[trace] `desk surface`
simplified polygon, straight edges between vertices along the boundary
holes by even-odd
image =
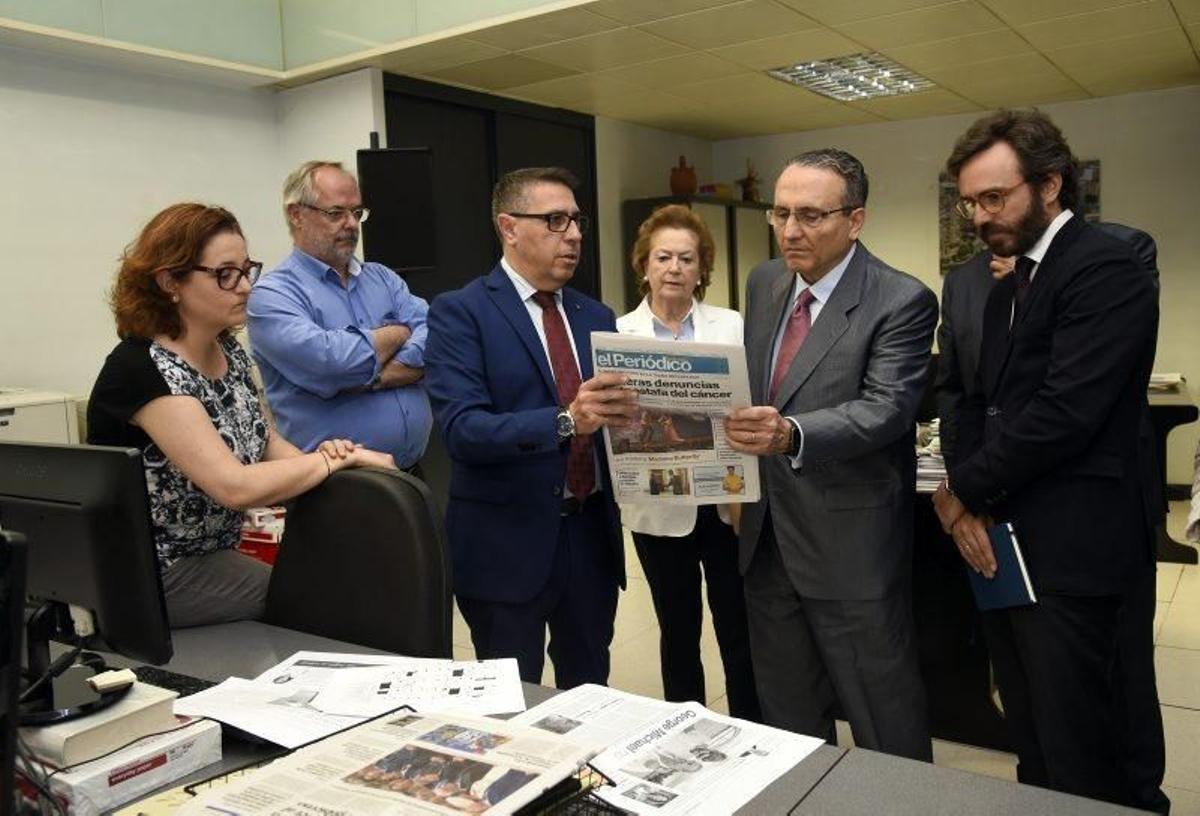
[[[765,816],[777,814],[891,814],[982,813],[1020,816],[1096,814],[1106,816],[1141,812],[974,774],[920,763],[859,749],[846,749],[825,745],[783,775],[737,812],[743,816]],[[175,656],[165,669],[211,680],[222,680],[230,676],[253,677],[300,650],[375,653],[380,651],[253,622],[230,624],[173,631]],[[231,769],[260,755],[266,759],[269,749],[246,745],[232,745],[226,740],[226,756],[221,765]],[[534,706],[557,693],[554,689],[524,683],[526,703]],[[192,776],[200,780],[221,772],[221,766],[211,766]]]

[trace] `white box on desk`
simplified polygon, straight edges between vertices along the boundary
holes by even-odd
[[[74,816],[92,816],[104,813],[221,760],[221,727],[216,721],[179,717],[180,724],[193,720],[192,725],[161,735],[147,737],[111,755],[84,764],[70,771],[55,774],[50,781],[51,791],[66,811]],[[25,798],[32,800],[34,793],[18,766],[18,786]],[[47,774],[54,769],[49,766],[38,766]]]

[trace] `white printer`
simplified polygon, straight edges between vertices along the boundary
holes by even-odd
[[[23,442],[77,444],[79,440],[78,422],[75,398],[63,393],[19,388],[0,388],[0,442]]]

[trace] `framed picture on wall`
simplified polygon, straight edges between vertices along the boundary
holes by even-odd
[[[943,171],[938,177],[939,267],[943,276],[950,270],[964,263],[985,247],[976,234],[973,223],[960,217],[954,208],[958,198],[957,184]],[[1093,159],[1079,162],[1079,180],[1082,217],[1089,222],[1100,221],[1100,160]]]

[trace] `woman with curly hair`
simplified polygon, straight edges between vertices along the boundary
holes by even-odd
[[[138,448],[142,453],[154,533],[169,619],[173,628],[261,617],[271,568],[237,551],[244,509],[275,504],[305,492],[341,468],[365,466],[395,467],[391,456],[364,449],[345,439],[326,440],[313,453],[305,454],[277,434],[261,404],[248,356],[232,335],[245,322],[247,297],[263,266],[250,258],[237,218],[225,209],[185,202],[167,208],[153,217],[123,255],[110,300],[120,341],[107,358],[92,391],[88,407],[88,443]]]

